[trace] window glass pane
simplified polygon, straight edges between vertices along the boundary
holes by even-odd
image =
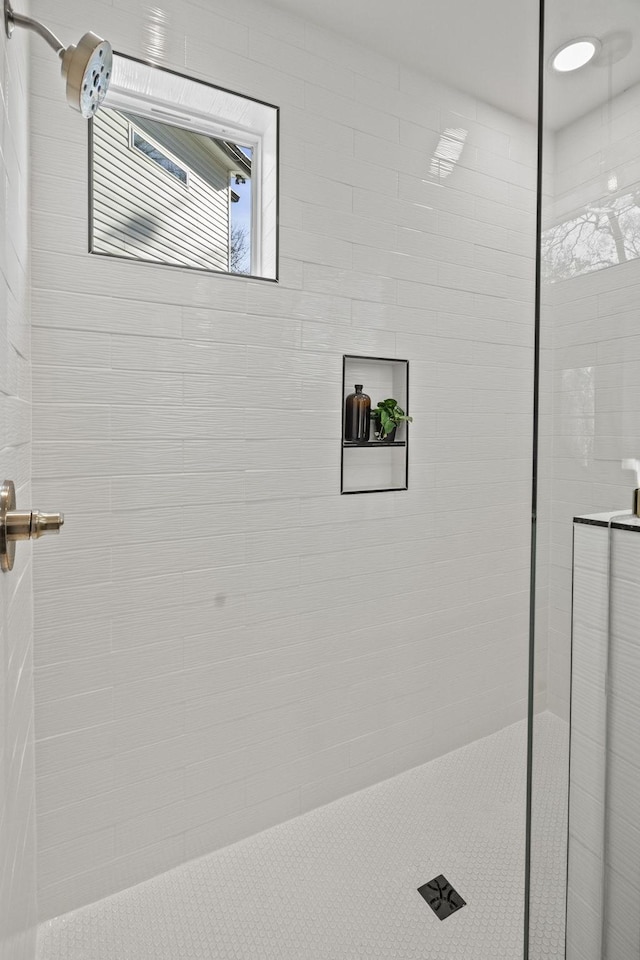
[[[92,237],[94,252],[224,272],[250,274],[254,253],[252,249],[252,195],[253,149],[245,145],[195,132],[167,123],[120,111],[102,108],[93,121]]]
[[[137,131],[133,131],[132,141],[135,147],[182,182],[187,184],[187,171],[178,165],[165,154],[160,151],[157,147],[142,137]]]

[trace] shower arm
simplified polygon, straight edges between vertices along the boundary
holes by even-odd
[[[14,12],[11,5],[10,0],[4,0],[5,32],[10,38],[15,26],[21,26],[34,32],[40,36],[56,53],[61,58],[65,51],[65,45],[48,28],[38,21],[22,14]]]
[[[52,32],[39,21],[22,14],[15,13],[9,0],[4,0],[5,31],[10,39],[16,25],[37,33],[54,50],[61,62],[61,75],[66,84],[66,97],[69,105],[87,119],[93,116],[104,100],[109,84],[113,63],[113,55],[110,43],[90,31],[86,32],[80,39],[76,45],[72,44],[66,47]]]

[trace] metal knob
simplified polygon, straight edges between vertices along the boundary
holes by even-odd
[[[37,539],[46,534],[59,533],[60,529],[64,523],[64,515],[60,513],[43,513],[39,511],[19,511],[15,509],[16,505],[15,488],[12,481],[5,481],[0,491],[0,568],[6,572],[10,571],[14,564],[16,542],[22,540]]]

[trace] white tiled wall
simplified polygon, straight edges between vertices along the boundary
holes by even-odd
[[[535,129],[319,29],[251,0],[167,3],[163,64],[281,105],[281,284],[276,285],[87,256],[86,126],[64,105],[55,64],[44,49],[34,50],[33,155],[34,469],[37,498],[67,512],[64,537],[39,549],[36,570],[36,705],[41,917],[50,917],[471,741],[525,715],[526,688],[532,371]],[[410,358],[411,454],[409,492],[343,497],[339,493],[342,353]],[[145,58],[150,28],[143,3],[63,0],[52,9],[39,0],[34,7],[65,35],[89,28],[112,39],[117,49]],[[429,160],[447,126],[469,131],[459,166],[448,179],[432,182]]]
[[[637,705],[637,692],[640,681],[640,650],[637,627],[640,616],[640,534],[637,530],[612,530],[611,578],[609,583],[609,532],[606,527],[575,525],[572,720],[569,869],[567,928],[567,960],[599,960],[604,956],[613,960],[623,960],[638,955],[640,948],[640,923],[637,907],[640,891],[640,838],[636,816],[640,803],[640,767],[637,747],[640,734],[640,712]],[[606,677],[608,668],[610,680],[607,705]],[[602,939],[603,908],[605,922],[604,943]]]
[[[618,509],[631,510],[631,491],[637,485],[633,474],[621,470],[621,459],[640,457],[640,339],[637,328],[637,304],[640,291],[640,262],[627,247],[629,261],[547,286],[543,322],[553,328],[554,373],[553,378],[553,450],[546,459],[552,474],[552,510],[550,568],[548,705],[558,714],[568,717],[571,556],[571,524],[574,515]],[[555,138],[555,209],[546,221],[586,212],[590,207],[607,208],[607,183],[615,173],[620,197],[636,189],[640,159],[637,136],[640,101],[640,84],[558,132]],[[576,248],[576,257],[584,256],[584,249]]]
[[[4,960],[32,960],[35,948],[35,796],[33,714],[33,647],[31,545],[20,545],[12,573],[0,573],[0,957]],[[9,43],[2,28],[0,43],[0,481],[14,479],[20,504],[31,504],[31,450],[30,369],[28,211],[28,125],[27,40],[18,34]]]

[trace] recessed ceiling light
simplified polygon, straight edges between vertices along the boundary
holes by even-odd
[[[570,72],[578,69],[590,62],[601,49],[601,42],[595,38],[580,38],[568,42],[564,44],[554,52],[550,60],[551,66],[558,72]]]

